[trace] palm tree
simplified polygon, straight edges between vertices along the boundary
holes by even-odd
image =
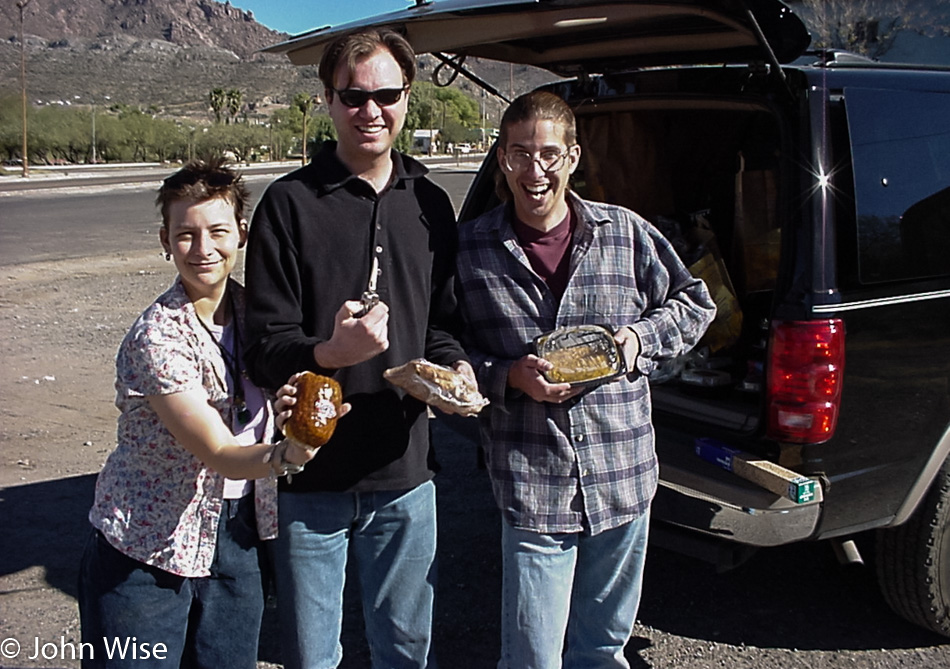
[[[216,124],[220,124],[222,120],[222,112],[225,108],[227,103],[227,98],[224,89],[220,88],[213,88],[209,94],[209,100],[212,111],[214,115]]]
[[[231,119],[231,123],[236,122],[236,118],[242,109],[243,101],[243,94],[241,90],[233,88],[226,91],[225,96],[226,107]]]
[[[319,96],[298,92],[294,97],[293,105],[302,113],[302,164],[306,166],[307,162],[308,121],[314,107],[321,102]]]

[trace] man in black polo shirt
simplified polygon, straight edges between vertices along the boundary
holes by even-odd
[[[348,553],[356,559],[373,667],[424,667],[429,663],[436,536],[435,495],[425,406],[384,381],[382,371],[419,357],[455,367],[474,380],[474,373],[453,333],[456,312],[452,286],[456,245],[455,215],[447,194],[427,178],[425,166],[391,149],[407,114],[409,89],[415,73],[415,55],[404,38],[390,31],[371,31],[342,38],[327,48],[318,69],[339,141],[326,143],[310,164],[270,184],[254,214],[246,259],[247,301],[247,367],[250,378],[263,387],[277,388],[295,371],[310,370],[337,378],[352,409],[305,471],[280,484],[279,537],[275,546],[275,567],[282,624],[285,667],[335,667],[341,659],[342,594]],[[366,312],[360,296],[372,288],[380,302]]]

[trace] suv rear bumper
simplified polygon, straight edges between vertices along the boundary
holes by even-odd
[[[660,462],[660,483],[652,508],[652,519],[715,538],[757,547],[777,546],[809,539],[815,534],[821,516],[823,495],[820,485],[816,487],[814,500],[804,503],[797,503],[773,493],[694,455],[691,437],[659,429],[657,435],[657,449]]]
[[[808,539],[815,533],[820,517],[822,496],[816,487],[816,501],[799,504],[771,493],[726,472],[735,482],[721,482],[718,476],[706,476],[668,466],[661,466],[661,481],[652,508],[653,519],[696,531],[715,538],[760,547],[781,545]]]

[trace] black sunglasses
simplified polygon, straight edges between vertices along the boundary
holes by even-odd
[[[383,88],[371,91],[367,91],[353,88],[341,90],[333,89],[334,93],[338,95],[343,105],[352,108],[358,108],[364,106],[371,98],[378,106],[390,106],[397,103],[402,97],[403,93],[408,87],[405,86],[401,88]]]

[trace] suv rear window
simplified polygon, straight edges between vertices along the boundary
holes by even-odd
[[[950,117],[950,95],[942,93],[846,88],[845,101],[852,144],[857,212],[859,277],[863,283],[877,283],[895,280],[931,277],[950,273],[950,139],[945,120]]]

